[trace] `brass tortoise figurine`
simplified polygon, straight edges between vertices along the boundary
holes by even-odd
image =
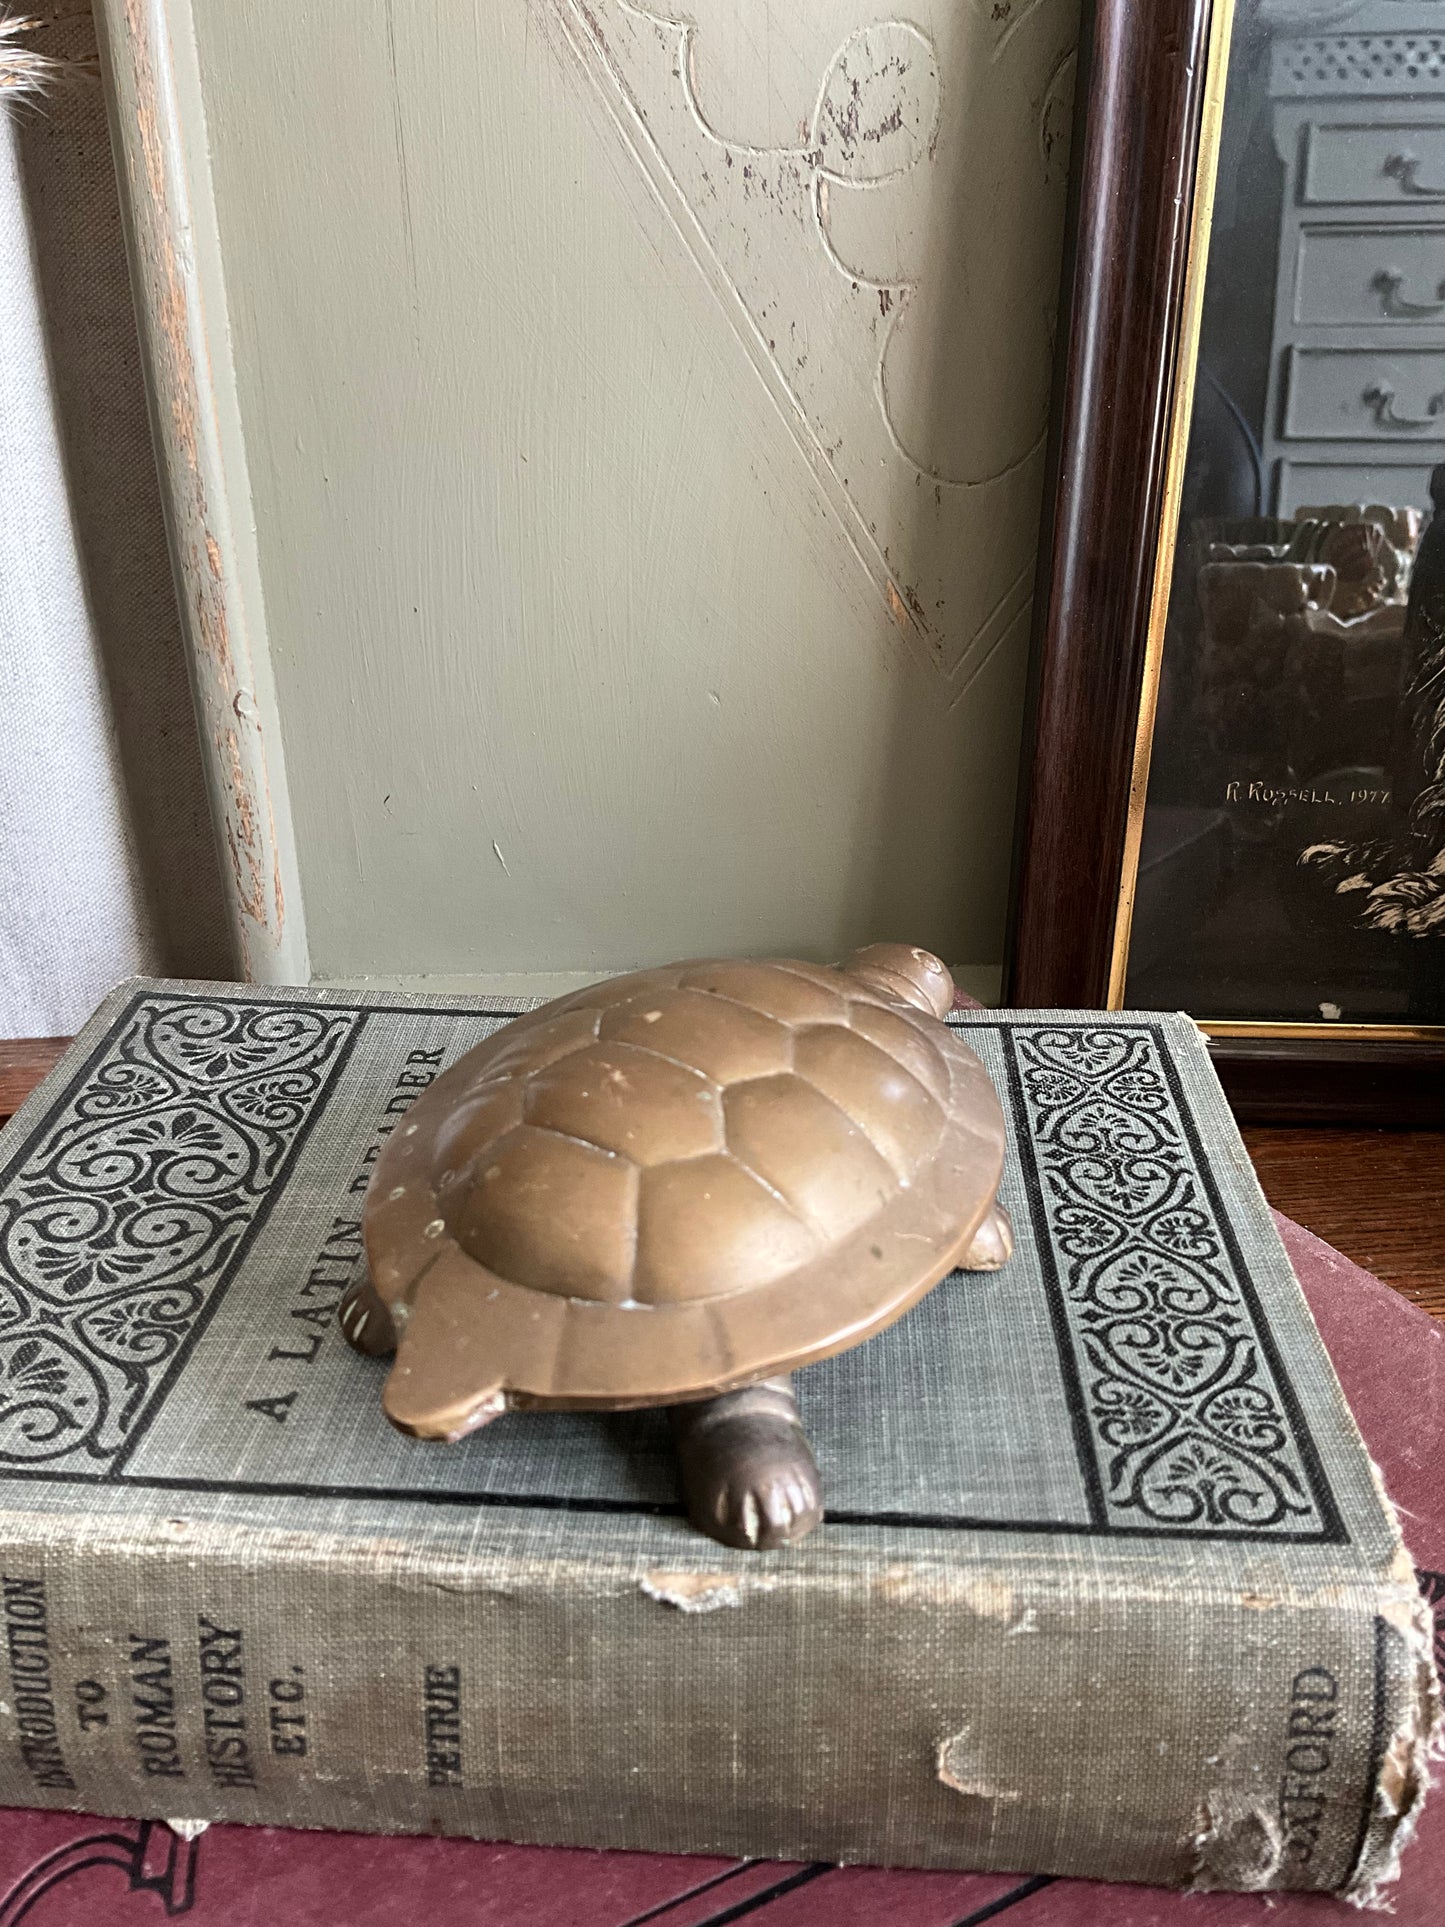
[[[387,1417],[413,1436],[458,1440],[511,1408],[615,1409],[670,1405],[692,1521],[728,1545],[769,1549],[803,1537],[821,1518],[820,1483],[786,1373],[854,1345],[890,1324],[954,1268],[993,1270],[1011,1255],[1011,1228],[996,1200],[1006,1137],[1000,1106],[979,1058],[939,1020],[953,1003],[953,981],[938,958],[910,946],[879,944],[858,952],[844,970],[789,960],[689,962],[614,978],[525,1014],[461,1058],[421,1096],[380,1154],[364,1204],[364,1236],[370,1272],[344,1299],[339,1317],[349,1342],[372,1356],[398,1351],[383,1392]]]

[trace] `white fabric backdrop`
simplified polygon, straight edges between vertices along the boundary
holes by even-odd
[[[73,1033],[108,987],[128,972],[155,970],[161,962],[128,819],[118,750],[97,639],[86,602],[50,379],[14,127],[0,123],[0,682],[0,1036]]]

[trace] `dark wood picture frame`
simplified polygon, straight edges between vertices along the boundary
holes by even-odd
[[[1117,915],[1136,787],[1136,739],[1146,694],[1157,560],[1168,504],[1176,394],[1183,358],[1196,183],[1209,98],[1211,27],[1229,0],[1085,0],[1070,216],[1027,703],[1004,999],[1025,1006],[1106,1007],[1110,1001]],[[1367,1122],[1405,1126],[1445,1122],[1445,1041],[1333,1036],[1322,1026],[1279,1027],[1305,1034],[1211,1036],[1210,1051],[1238,1115],[1253,1120]]]

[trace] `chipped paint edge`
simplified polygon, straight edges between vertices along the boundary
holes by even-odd
[[[168,535],[237,970],[248,982],[306,983],[309,960],[274,687],[271,676],[207,155],[193,24],[186,0],[92,0]]]

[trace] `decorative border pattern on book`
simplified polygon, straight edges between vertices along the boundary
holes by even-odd
[[[1062,1345],[1072,1354],[1085,1424],[1079,1442],[1098,1524],[1182,1533],[1332,1534],[1328,1508],[1314,1489],[1307,1441],[1240,1260],[1186,1129],[1187,1104],[1171,1087],[1167,1062],[1153,1029],[1116,1024],[1096,1027],[1016,1027],[1011,1036],[1036,1176],[1040,1242],[1056,1255]]]
[[[99,1052],[17,1156],[0,1199],[0,1466],[65,1465],[93,1475],[112,1463],[172,1369],[288,1170],[361,1023],[359,1011],[298,1004],[142,996],[117,1022]]]

